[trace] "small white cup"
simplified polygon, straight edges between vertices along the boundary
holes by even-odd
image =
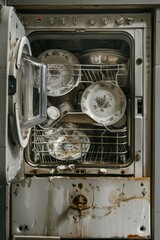
[[[60,113],[59,109],[54,106],[51,106],[47,108],[47,118],[50,119],[54,120],[55,121],[60,117]]]
[[[47,108],[47,118],[44,122],[39,125],[39,127],[41,127],[43,129],[47,129],[51,127],[52,127],[52,126],[56,120],[60,117],[60,111],[55,106],[51,106]]]

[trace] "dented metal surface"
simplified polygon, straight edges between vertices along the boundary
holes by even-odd
[[[53,177],[51,178],[35,178],[27,180],[18,180],[12,184],[12,235],[32,235],[55,236],[59,236],[63,238],[113,238],[146,239],[150,238],[150,178],[131,178],[97,177],[93,178],[89,177],[75,177]],[[21,212],[17,210],[21,208]]]

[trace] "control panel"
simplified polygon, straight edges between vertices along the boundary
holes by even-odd
[[[136,14],[111,14],[107,15],[103,14],[92,14],[94,15],[80,14],[75,15],[71,14],[62,15],[60,14],[20,14],[19,16],[22,22],[26,28],[53,28],[58,30],[67,29],[92,29],[119,28],[144,28],[147,21],[147,26],[148,24],[147,18],[145,14],[145,13],[140,15]]]

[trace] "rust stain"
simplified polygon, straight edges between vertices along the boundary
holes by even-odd
[[[29,169],[29,174],[37,175],[40,174],[46,174],[50,173],[50,169],[31,169],[30,171]]]
[[[146,236],[133,235],[131,234],[127,236],[127,238],[134,239],[149,239],[151,237],[149,235],[145,237]]]
[[[142,192],[143,198],[145,196],[147,192],[145,188],[144,188]]]
[[[37,174],[39,172],[35,169],[34,169],[30,171],[30,173],[35,174]]]
[[[126,179],[128,180],[137,181],[141,181],[145,180],[150,181],[150,178],[148,177],[135,177],[137,178],[133,177],[135,178],[130,177]]]
[[[16,198],[18,194],[18,188],[16,187],[14,191],[14,194]]]
[[[80,184],[79,182],[78,187],[80,190],[83,188],[83,184],[81,183]]]
[[[142,196],[138,196],[134,195],[135,196],[125,197],[127,196],[123,193],[125,192],[121,192],[120,189],[116,189],[120,191],[112,191],[109,196],[109,199],[110,203],[115,207],[113,208],[120,207],[121,202],[127,202],[131,200],[135,200],[140,199],[145,200],[149,202],[150,202],[150,198],[148,197],[149,198],[145,198],[145,193],[146,195],[147,191],[143,189]]]
[[[150,199],[142,197],[132,196],[134,197],[130,197],[125,199],[121,199],[122,202],[124,202],[132,200],[143,199],[150,202],[149,199],[150,201]]]

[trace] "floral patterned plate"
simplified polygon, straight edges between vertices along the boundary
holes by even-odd
[[[80,158],[85,155],[88,151],[90,147],[90,141],[88,137],[84,132],[76,130],[66,129],[61,129],[53,134],[48,141],[47,145],[49,154],[55,158],[59,160],[75,160]]]
[[[47,95],[55,97],[64,95],[71,91],[73,88],[79,84],[80,76],[80,67],[78,59],[71,53],[65,50],[57,49],[50,49],[40,54],[38,58],[42,61],[47,64]]]
[[[126,107],[126,99],[124,94],[120,87],[116,84],[111,82],[107,82],[102,81],[91,84],[86,90],[85,90],[82,96],[81,101],[81,106],[82,112],[83,112],[90,116],[92,119],[98,123],[108,126],[113,124],[117,122],[123,115],[125,111]]]

